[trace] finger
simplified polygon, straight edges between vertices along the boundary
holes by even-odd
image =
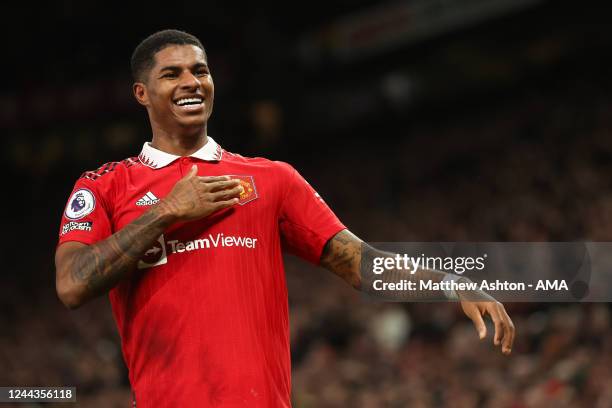
[[[210,192],[216,192],[229,189],[234,188],[241,184],[239,180],[226,180],[224,181],[218,181],[210,183],[206,183],[206,189]]]
[[[478,334],[480,340],[484,339],[487,335],[487,331],[485,323],[477,307],[475,305],[469,308],[469,313],[466,313],[468,317],[472,320]]]
[[[230,177],[228,176],[201,176],[200,175],[199,180],[205,183],[211,183],[221,181],[225,181],[230,180]]]
[[[234,198],[229,200],[223,201],[219,201],[215,203],[216,207],[215,206],[215,211],[218,211],[232,206],[239,202],[239,200],[238,198]]]
[[[194,164],[187,175],[187,178],[191,178],[196,176],[198,170],[197,165]]]
[[[505,322],[505,327],[506,331],[504,335],[504,340],[502,346],[502,352],[505,354],[510,354],[511,352],[515,336],[515,328],[513,323],[502,304],[500,306],[500,314]]]
[[[502,320],[497,309],[497,305],[493,303],[487,310],[494,324],[495,328],[494,340],[493,341],[496,346],[500,345],[504,332],[504,328]]]
[[[244,191],[243,187],[240,185],[238,186],[233,188],[229,190],[227,190],[217,191],[216,193],[212,193],[213,202],[214,201],[221,201],[230,199],[236,197],[234,198],[239,198],[240,194]]]

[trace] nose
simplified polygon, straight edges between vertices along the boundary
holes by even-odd
[[[192,89],[200,87],[201,83],[199,79],[192,73],[188,71],[183,73],[181,77],[180,87],[184,89]]]

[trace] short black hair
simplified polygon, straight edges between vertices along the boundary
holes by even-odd
[[[131,57],[131,70],[134,81],[143,83],[149,71],[154,66],[156,53],[171,45],[193,45],[199,47],[204,53],[206,58],[206,51],[199,39],[193,35],[186,32],[174,29],[168,29],[153,33],[141,42],[135,49]]]

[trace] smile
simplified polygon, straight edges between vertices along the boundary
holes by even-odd
[[[202,97],[190,97],[188,98],[181,98],[174,101],[174,104],[178,106],[183,110],[191,111],[192,110],[197,110],[203,107],[203,103],[204,101]]]

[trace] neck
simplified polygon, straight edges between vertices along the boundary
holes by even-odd
[[[178,156],[189,156],[204,146],[208,142],[206,122],[200,127],[180,129],[180,131],[169,131],[152,122],[152,131],[153,135],[151,145],[158,150]]]

